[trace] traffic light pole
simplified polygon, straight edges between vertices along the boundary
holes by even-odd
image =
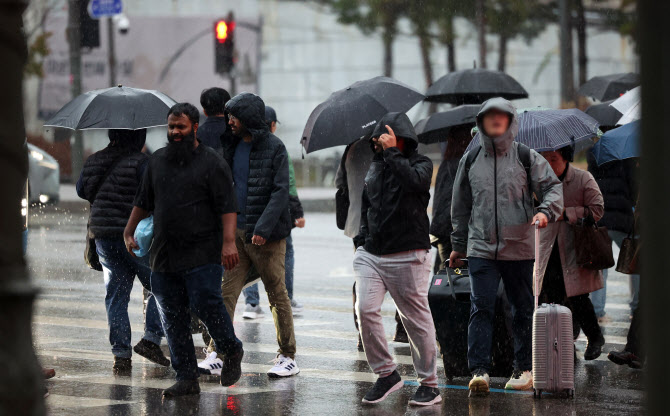
[[[68,25],[69,57],[71,81],[71,90],[72,98],[79,96],[82,90],[81,81],[81,48],[80,23],[79,19],[80,13],[81,1],[77,0],[68,0]],[[71,144],[71,180],[76,181],[83,167],[83,155],[84,151],[83,144],[83,137],[81,131],[75,130],[74,135],[74,139]]]

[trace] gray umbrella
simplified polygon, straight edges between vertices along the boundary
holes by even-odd
[[[307,153],[335,146],[346,145],[371,134],[379,120],[386,114],[390,112],[405,112],[425,98],[420,92],[411,87],[392,78],[379,76],[363,81],[359,81],[344,89],[335,92],[325,101],[317,106],[312,112],[306,124],[301,141]]]
[[[415,126],[416,132],[421,143],[428,144],[446,141],[450,131],[453,127],[466,125],[473,126],[476,122],[476,116],[481,106],[479,105],[462,105],[443,112],[433,114],[430,116],[419,121]]]
[[[640,85],[640,79],[639,74],[633,73],[619,73],[602,76],[597,76],[590,79],[579,88],[578,93],[582,95],[595,98],[600,101],[612,100],[617,98],[628,91]]]
[[[611,107],[611,103],[615,100],[612,100],[601,103],[592,105],[585,110],[585,113],[589,115],[595,119],[599,122],[601,128],[605,127],[610,128],[616,126],[618,121],[622,118],[622,113],[612,106]]]
[[[433,83],[426,92],[426,101],[450,103],[455,105],[468,104],[480,104],[490,98],[497,97],[502,97],[509,100],[529,97],[527,91],[511,76],[503,72],[479,68],[450,72]]]
[[[50,120],[45,123],[45,127],[61,127],[75,130],[98,129],[125,129],[134,130],[165,125],[167,124],[167,111],[177,102],[159,91],[132,88],[119,85],[119,86],[87,92],[73,99],[60,109]]]

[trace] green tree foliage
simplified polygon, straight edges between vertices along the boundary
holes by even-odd
[[[28,55],[26,64],[24,68],[24,74],[26,77],[31,76],[36,76],[40,78],[44,77],[43,64],[44,58],[49,55],[50,51],[48,44],[48,40],[51,35],[51,32],[45,32],[35,36],[33,40],[28,47]]]

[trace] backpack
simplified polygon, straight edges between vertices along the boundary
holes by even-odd
[[[531,152],[529,147],[522,143],[517,142],[517,147],[519,158],[524,168],[526,175],[528,185],[528,189],[532,196],[531,173]],[[467,154],[464,168],[466,177],[468,177],[471,166],[476,159],[482,147],[480,145],[475,149],[471,149]]]

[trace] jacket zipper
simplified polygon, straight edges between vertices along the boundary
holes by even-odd
[[[497,192],[497,154],[494,141],[492,141],[493,154],[494,162],[494,215],[496,238],[496,243],[495,260],[497,260],[499,248],[499,236],[498,215]]]

